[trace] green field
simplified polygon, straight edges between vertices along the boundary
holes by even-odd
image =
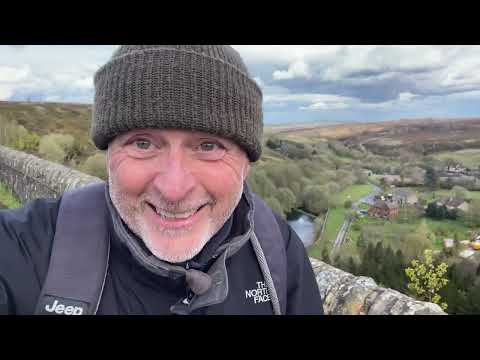
[[[456,160],[460,162],[465,166],[472,169],[478,169],[480,165],[480,149],[465,149],[465,150],[442,152],[435,154],[434,157],[440,160],[444,160],[450,158]]]
[[[334,199],[341,207],[346,200],[350,200],[353,202],[357,201],[372,191],[373,191],[373,186],[370,184],[363,184],[359,185],[352,185],[348,187],[338,194]]]
[[[345,221],[347,209],[342,206],[345,200],[349,199],[355,202],[372,191],[373,190],[373,186],[369,184],[365,185],[352,185],[348,187],[334,197],[334,202],[340,205],[336,208],[331,208],[328,217],[327,221],[321,241],[321,244],[317,242],[309,248],[309,256],[316,257],[320,257],[321,249],[324,245],[330,250],[344,221]]]
[[[402,189],[407,189],[415,192],[420,195],[425,195],[427,202],[431,202],[436,198],[443,197],[447,197],[451,196],[454,197],[454,192],[450,190],[445,189],[441,189],[433,191],[427,189],[422,187],[402,187]],[[468,196],[466,200],[480,200],[480,191],[468,191]]]
[[[0,203],[7,207],[8,208],[17,208],[21,206],[21,204],[9,190],[1,183],[0,184]]]
[[[457,233],[460,241],[468,239],[468,235],[469,227],[459,220],[436,220],[423,217],[412,223],[403,223],[365,216],[356,221],[350,228],[346,237],[352,239],[352,242],[356,243],[360,234],[360,230],[356,230],[355,224],[360,225],[360,229],[369,226],[376,229],[381,236],[376,240],[381,240],[383,244],[389,245],[395,250],[399,248],[400,234],[407,234],[415,231],[424,220],[428,227],[433,240],[432,247],[435,250],[441,250],[443,246],[443,238],[453,238]]]

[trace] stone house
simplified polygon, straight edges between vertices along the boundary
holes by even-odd
[[[371,207],[369,208],[368,213],[371,216],[376,217],[391,218],[397,215],[399,211],[399,206],[397,202],[393,201],[377,199]]]
[[[418,203],[418,195],[414,192],[403,189],[394,189],[392,193],[393,200],[398,202],[401,205],[407,204],[408,205],[414,205]]]
[[[469,203],[462,199],[457,199],[450,197],[444,197],[434,201],[437,206],[444,206],[449,210],[461,210],[465,212],[469,210]]]
[[[455,246],[454,241],[455,240],[450,238],[446,238],[443,240],[443,244],[446,249],[451,248],[453,248]]]
[[[457,165],[450,166],[446,166],[444,170],[448,173],[453,174],[465,174],[468,170],[467,168],[463,167],[459,164],[455,164]]]

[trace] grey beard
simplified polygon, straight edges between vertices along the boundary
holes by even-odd
[[[108,189],[112,203],[121,218],[132,232],[139,238],[153,255],[159,259],[165,261],[172,263],[180,263],[191,259],[197,255],[214,235],[218,232],[233,213],[239,202],[243,193],[244,183],[242,182],[238,192],[236,194],[231,207],[230,207],[216,219],[210,219],[209,226],[202,236],[200,240],[196,242],[197,246],[189,249],[176,256],[159,252],[153,245],[148,236],[147,231],[143,231],[140,225],[140,221],[136,221],[139,215],[138,209],[132,206],[128,205],[128,200],[120,192],[115,190],[115,186],[109,176],[108,181],[109,186]],[[182,231],[185,233],[190,229],[179,230],[154,229],[168,237],[173,237],[181,235]],[[178,203],[164,202],[171,212],[174,209],[185,209]],[[140,203],[145,204],[142,198]],[[139,211],[145,211],[141,207]]]

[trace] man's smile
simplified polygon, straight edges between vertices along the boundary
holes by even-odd
[[[206,203],[198,207],[184,211],[180,212],[174,212],[163,209],[155,206],[147,201],[148,216],[157,224],[164,228],[168,228],[173,229],[189,227],[193,226],[199,219],[204,212],[203,210],[207,207],[208,203]]]

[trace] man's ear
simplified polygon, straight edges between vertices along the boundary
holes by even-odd
[[[243,180],[245,181],[247,178],[249,174],[251,168],[251,164],[248,160],[246,163],[246,165],[243,172]]]

